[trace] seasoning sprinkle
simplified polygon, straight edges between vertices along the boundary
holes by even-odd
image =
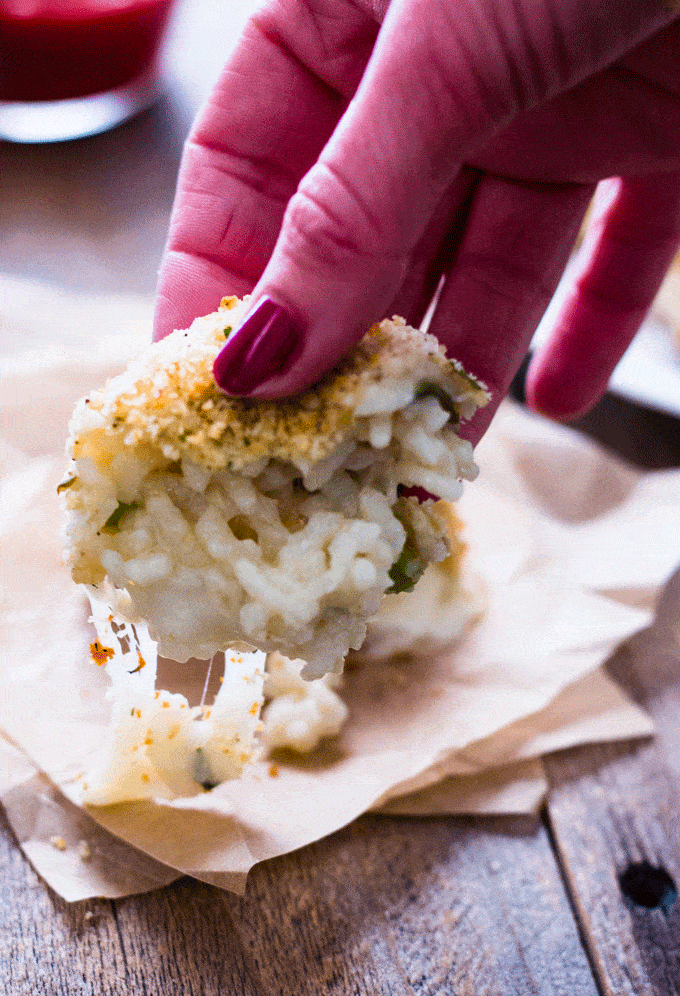
[[[102,646],[99,641],[95,641],[90,644],[90,653],[93,660],[98,666],[106,665],[107,661],[114,657],[114,649]]]

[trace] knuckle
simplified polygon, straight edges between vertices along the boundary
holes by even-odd
[[[437,33],[432,28],[427,61],[423,68],[433,91],[439,90],[459,113],[468,114],[477,125],[481,109],[490,122],[498,124],[566,86],[573,79],[576,66],[561,15],[552,9],[554,5],[537,5],[528,0],[517,0],[512,4],[481,3],[477,0],[460,0],[455,4],[439,3],[441,15],[437,20]]]
[[[392,251],[391,246],[399,245],[391,233],[386,231],[380,220],[354,188],[335,171],[327,167],[320,167],[321,177],[307,176],[287,206],[284,224],[285,249],[299,258],[305,258],[310,262],[335,267],[341,272],[348,267],[355,271],[358,261],[363,261],[372,269],[387,258],[402,259],[404,251],[402,247]]]
[[[526,305],[528,301],[538,302],[543,301],[547,304],[552,295],[552,289],[546,285],[542,275],[531,268],[509,260],[490,255],[466,253],[461,255],[456,261],[455,266],[457,277],[474,285],[485,293],[487,297],[499,299],[511,305]]]

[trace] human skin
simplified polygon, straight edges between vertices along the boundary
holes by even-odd
[[[442,286],[430,328],[452,355],[490,386],[494,401],[467,428],[473,443],[481,436],[527,350],[529,341],[566,264],[584,212],[598,180],[615,177],[602,186],[573,286],[545,348],[532,360],[527,383],[528,400],[536,410],[558,418],[571,418],[588,408],[603,393],[611,371],[634,335],[680,242],[680,19],[665,0],[375,0],[271,0],[252,17],[187,141],[160,277],[155,332],[156,339],[212,310],[224,293],[252,293],[254,306],[267,296],[285,308],[301,339],[290,363],[280,342],[265,344],[275,360],[266,376],[243,393],[256,399],[294,395],[336,364],[374,320],[397,312],[418,325],[442,276]]]

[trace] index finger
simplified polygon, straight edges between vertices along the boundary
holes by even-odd
[[[213,311],[224,293],[247,294],[259,278],[273,250],[280,229],[286,204],[326,143],[362,75],[377,32],[377,24],[353,4],[341,0],[342,16],[322,24],[309,16],[308,5],[274,0],[251,18],[187,140],[179,176],[168,241],[160,268],[154,338],[159,339],[174,329],[187,327],[196,316]]]

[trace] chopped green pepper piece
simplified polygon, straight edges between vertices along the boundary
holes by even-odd
[[[389,572],[389,576],[393,583],[391,587],[386,590],[386,594],[395,593],[410,592],[422,575],[427,564],[413,545],[407,540],[397,560],[392,566]]]
[[[232,332],[232,326],[227,326],[224,330],[224,334],[225,340]]]
[[[119,530],[121,522],[128,513],[141,507],[138,502],[127,503],[120,501],[118,506],[105,522],[102,528],[115,533]]]
[[[455,425],[459,420],[459,415],[454,405],[454,401],[447,393],[441,385],[431,381],[424,380],[415,385],[413,401],[417,401],[429,397],[434,397],[445,411],[449,414],[451,420]]]
[[[73,486],[78,479],[75,475],[63,481],[58,485],[56,490],[58,494],[67,489]]]

